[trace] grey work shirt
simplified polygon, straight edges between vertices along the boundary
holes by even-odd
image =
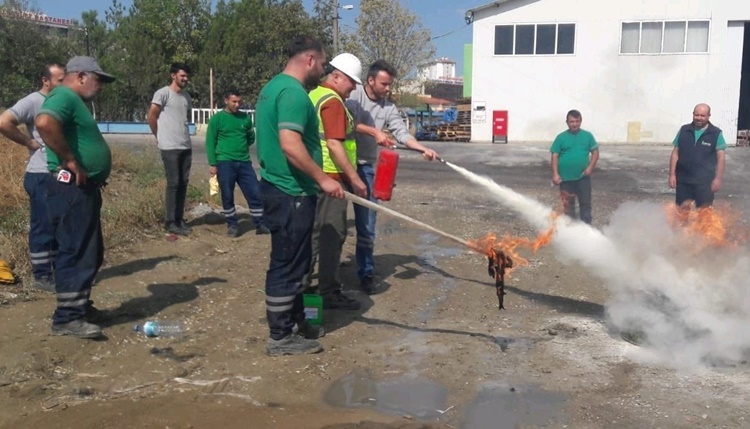
[[[48,173],[46,151],[47,149],[42,139],[35,128],[34,123],[35,118],[39,112],[46,97],[39,92],[34,92],[20,100],[12,107],[9,110],[15,117],[19,124],[24,124],[32,138],[38,142],[42,147],[39,149],[29,151],[30,158],[26,168],[26,172],[31,173]]]
[[[156,91],[151,102],[161,107],[161,112],[157,122],[157,138],[159,150],[169,150],[192,149],[191,142],[188,126],[188,116],[192,109],[192,98],[184,91],[178,93],[167,86]]]
[[[388,129],[400,144],[404,144],[413,137],[409,132],[404,121],[397,108],[392,102],[385,100],[373,100],[369,98],[362,85],[358,85],[347,100],[346,105],[353,117],[356,124],[363,124],[381,130]],[[377,160],[378,152],[378,146],[373,136],[361,133],[356,133],[357,154],[358,162],[374,164]]]

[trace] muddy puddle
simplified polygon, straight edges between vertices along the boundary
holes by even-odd
[[[341,408],[356,408],[367,407],[389,415],[400,416],[405,415],[427,420],[439,417],[445,412],[447,397],[447,389],[440,384],[425,378],[407,375],[396,378],[381,380],[374,380],[364,371],[355,371],[341,378],[333,383],[324,394],[323,401],[329,405]]]
[[[517,429],[523,427],[551,427],[548,425],[559,425],[565,421],[562,411],[567,399],[566,395],[556,392],[546,391],[535,385],[512,385],[504,383],[500,383],[490,386],[484,386],[475,399],[466,406],[460,429]]]

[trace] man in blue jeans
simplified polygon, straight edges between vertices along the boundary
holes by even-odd
[[[436,152],[420,144],[409,132],[396,106],[387,99],[393,82],[397,75],[395,68],[383,60],[378,60],[370,66],[365,84],[357,87],[348,98],[346,105],[354,117],[356,134],[358,173],[360,177],[367,186],[370,201],[377,202],[372,195],[375,171],[373,165],[377,162],[378,146],[392,147],[395,143],[389,139],[383,130],[389,130],[398,142],[409,148],[421,151],[425,160],[434,160],[437,156]],[[372,295],[382,292],[386,289],[374,280],[374,252],[376,211],[354,204],[354,210],[357,235],[356,250],[356,257],[361,288],[368,294]]]
[[[42,86],[40,90],[31,94],[20,100],[12,107],[0,115],[0,133],[12,141],[28,148],[30,157],[24,177],[24,188],[30,199],[29,244],[30,258],[35,288],[49,292],[54,292],[54,262],[58,247],[48,215],[44,182],[48,176],[46,150],[45,143],[34,126],[34,120],[49,92],[61,83],[64,75],[64,66],[58,63],[51,63],[44,66],[41,75]],[[28,134],[19,129],[20,124],[25,124]]]
[[[326,54],[321,42],[307,36],[295,36],[286,49],[288,59],[285,69],[269,81],[260,92],[256,108],[257,151],[261,170],[261,192],[263,200],[265,222],[271,232],[271,247],[270,262],[266,277],[266,297],[267,319],[270,333],[267,345],[267,353],[272,356],[321,352],[322,348],[317,339],[323,335],[323,330],[306,324],[302,294],[304,289],[303,278],[312,265],[312,236],[318,189],[330,197],[344,198],[344,191],[341,183],[325,174],[321,168],[322,158],[317,113],[308,96],[306,88],[313,88],[318,85],[323,74]]]
[[[250,159],[249,146],[255,143],[255,134],[251,117],[246,113],[238,111],[242,101],[238,89],[229,89],[224,96],[225,109],[213,115],[209,121],[206,138],[206,150],[209,166],[209,172],[212,176],[217,175],[220,188],[224,215],[228,224],[227,235],[231,237],[239,237],[238,219],[234,199],[235,184],[238,184],[248,203],[251,215],[256,226],[256,236],[270,233],[263,220],[263,207],[260,195],[259,184]]]
[[[52,318],[52,335],[69,335],[81,338],[96,338],[102,335],[101,328],[92,322],[97,314],[90,298],[93,281],[103,261],[103,243],[100,217],[102,204],[101,187],[105,185],[111,171],[111,152],[85,102],[92,100],[100,91],[105,83],[112,83],[116,78],[102,71],[96,60],[90,57],[74,57],[67,63],[62,84],[53,90],[44,102],[34,124],[50,150],[47,154],[49,174],[45,180],[49,214],[59,245],[56,261],[55,284],[57,306]]]

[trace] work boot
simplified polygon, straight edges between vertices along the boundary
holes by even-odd
[[[227,236],[234,238],[239,237],[239,230],[237,225],[232,225],[227,227]]]
[[[54,278],[50,277],[41,277],[34,280],[32,286],[36,289],[46,292],[55,293],[55,283]]]
[[[173,222],[169,222],[165,227],[165,229],[168,233],[176,235],[186,236],[190,234],[190,231],[186,229],[180,227],[178,223]]]
[[[257,226],[255,231],[256,235],[267,235],[271,233],[271,232],[266,226],[262,225],[258,227]]]
[[[311,354],[321,352],[323,349],[318,341],[311,339],[307,339],[298,333],[292,333],[279,340],[275,340],[269,337],[267,344],[267,355],[272,356],[292,355]]]
[[[53,335],[65,335],[74,336],[80,338],[89,339],[100,338],[103,334],[101,329],[99,326],[87,322],[83,319],[78,319],[62,324],[53,324],[51,330]]]
[[[370,276],[369,276],[362,279],[360,285],[364,292],[369,295],[374,295],[379,294],[387,290],[387,285],[374,282],[374,279]]]
[[[294,332],[299,334],[310,340],[316,340],[325,336],[325,330],[322,326],[309,324],[306,320],[302,322],[298,322],[295,326],[295,330]]]
[[[342,291],[338,290],[336,291],[322,296],[324,309],[341,310],[358,310],[361,308],[361,304],[356,300],[347,296],[346,296]]]
[[[99,324],[108,319],[107,312],[100,310],[92,305],[88,307],[84,316],[84,320],[89,323],[95,324]]]

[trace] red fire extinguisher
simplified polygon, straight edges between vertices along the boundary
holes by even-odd
[[[373,188],[372,190],[374,198],[384,201],[388,201],[391,199],[393,187],[395,186],[395,179],[397,171],[399,156],[396,150],[385,149],[380,151],[377,162]]]

